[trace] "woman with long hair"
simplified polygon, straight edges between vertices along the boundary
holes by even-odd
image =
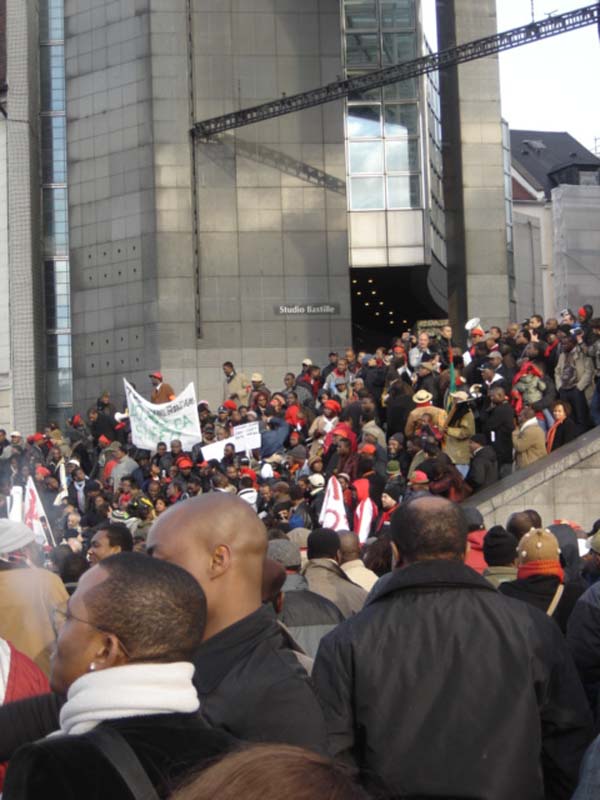
[[[563,445],[577,438],[583,431],[581,427],[577,424],[572,416],[572,408],[569,402],[565,400],[558,400],[551,405],[551,412],[554,419],[554,423],[550,428],[547,434],[546,441],[547,452],[551,453]]]

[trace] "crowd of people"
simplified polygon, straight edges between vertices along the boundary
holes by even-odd
[[[588,305],[545,322],[538,316],[503,330],[470,324],[467,350],[455,346],[451,327],[406,334],[372,353],[332,352],[322,368],[308,358],[273,391],[258,372],[247,377],[225,361],[222,405],[198,404],[202,440],[186,452],[177,438],[145,451],[134,446],[126,407],[119,409],[106,391],[87,412],[28,436],[0,431],[0,753],[4,800],[56,797],[172,798],[276,798],[284,791],[291,800],[375,798],[589,799],[600,794],[600,641],[600,520],[586,535],[573,524],[544,522],[533,509],[511,515],[504,525],[487,529],[479,511],[462,500],[555,451],[600,422],[600,322]],[[32,478],[43,508],[44,540],[14,514],[14,489],[28,486]],[[235,427],[258,422],[261,447],[235,452]],[[169,403],[177,395],[159,371],[151,373],[151,403]],[[328,490],[339,486],[343,524],[327,526]],[[223,457],[207,459],[205,451],[221,441]]]

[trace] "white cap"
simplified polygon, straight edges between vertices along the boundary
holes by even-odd
[[[0,553],[9,554],[22,548],[35,541],[35,535],[33,531],[22,522],[6,519],[0,519]]]
[[[10,437],[17,437],[22,438],[22,434],[18,431],[14,431],[10,433]]]

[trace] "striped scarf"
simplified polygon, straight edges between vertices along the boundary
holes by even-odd
[[[518,567],[517,578],[521,580],[537,575],[553,575],[559,578],[560,582],[564,584],[564,571],[558,560],[539,560],[529,562]]]

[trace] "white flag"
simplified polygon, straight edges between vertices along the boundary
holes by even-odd
[[[42,504],[33,479],[29,476],[25,489],[25,494],[23,508],[24,515],[23,520],[24,524],[31,528],[35,534],[37,541],[42,544],[46,543],[53,548],[57,545],[54,536],[47,519],[45,510]]]
[[[325,492],[325,498],[319,518],[319,522],[322,527],[332,529],[336,531],[343,530],[349,530],[349,526],[346,513],[341,485],[336,477],[332,476],[329,480]]]
[[[354,519],[354,531],[357,535],[361,544],[364,544],[370,535],[372,523],[377,510],[376,506],[370,498],[366,498],[360,502],[356,509]]]
[[[9,501],[9,509],[8,518],[13,521],[23,522],[23,488],[20,486],[14,486],[11,490]]]

